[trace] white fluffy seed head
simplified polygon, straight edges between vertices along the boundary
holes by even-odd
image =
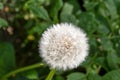
[[[45,31],[42,35],[42,37],[39,42],[39,49],[40,55],[47,64],[52,68],[58,69],[59,70],[63,70],[72,69],[78,67],[85,59],[88,54],[88,49],[89,45],[88,44],[88,40],[85,33],[79,28],[71,24],[65,23],[60,23],[62,24],[57,24],[52,26]]]

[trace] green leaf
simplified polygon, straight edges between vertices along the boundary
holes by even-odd
[[[45,29],[46,31],[46,27],[47,28],[51,25],[53,24],[49,23],[46,23],[42,22],[44,23],[37,24],[30,30],[28,32],[29,34],[33,34],[36,33],[40,35]]]
[[[47,20],[49,21],[50,19],[46,9],[42,6],[30,6],[30,11],[36,16],[42,19]]]
[[[114,70],[110,72],[109,72],[103,76],[102,80],[120,80],[120,69],[116,70]]]
[[[10,71],[14,69],[15,67],[15,57],[14,52],[15,54],[14,49],[12,45],[12,44],[5,42],[0,42],[0,76],[1,76]]]
[[[117,5],[117,10],[119,16],[120,14],[120,7],[119,3],[120,5],[120,0],[114,0],[115,2],[116,7]]]
[[[97,44],[96,37],[95,39],[94,35],[90,35],[89,37],[90,37],[89,41],[90,45],[90,53],[95,53],[93,52],[98,51],[97,48],[98,45]]]
[[[84,30],[90,34],[96,31],[97,29],[96,25],[97,26],[96,18],[95,20],[95,15],[92,13],[83,12],[79,15],[78,20],[79,18],[79,26],[83,28]]]
[[[70,3],[65,3],[61,12],[60,17],[60,22],[66,22],[70,23],[77,24],[78,22],[75,16],[75,15],[72,14],[73,9],[73,5],[69,4]]]
[[[92,73],[88,75],[88,80],[102,80],[102,77],[97,74],[92,74]]]
[[[55,80],[66,80],[61,76],[56,76]]]
[[[45,3],[49,1],[47,0],[29,0],[25,3],[24,8],[25,9],[30,7],[28,6],[42,6],[42,4],[46,4]]]
[[[73,15],[66,14],[62,14],[60,18],[61,23],[62,22],[66,22],[70,23],[77,24],[77,20],[75,16]]]
[[[98,29],[97,29],[99,33],[105,35],[109,33],[110,32],[108,28],[104,25],[103,24],[99,24]]]
[[[52,1],[51,5],[50,14],[54,21],[57,22],[58,22],[58,14],[63,5],[63,1],[61,0],[50,0]]]
[[[73,72],[75,73],[72,73],[67,76],[67,80],[80,80],[85,77],[85,74],[77,72]]]
[[[3,27],[9,26],[8,25],[7,21],[3,20],[5,19],[0,18],[0,28]]]
[[[74,6],[68,3],[65,3],[62,10],[61,15],[66,14],[72,14],[73,8]]]
[[[102,17],[103,16],[107,18],[109,15],[110,17],[108,10],[104,4],[104,2],[102,0],[99,5],[98,11],[98,15],[99,13]]]
[[[35,0],[31,0],[27,2],[24,6],[24,8],[29,10],[30,11],[36,16],[44,20],[50,21],[50,20],[47,10],[40,4],[45,3],[43,1],[39,0],[37,0],[37,3]]]
[[[110,31],[110,29],[111,29],[109,24],[106,18],[100,15],[97,15],[96,18],[97,18],[98,26],[97,32],[103,35],[107,35]]]
[[[105,57],[99,57],[97,58],[96,58],[95,62],[107,71],[109,71],[106,59]]]
[[[80,11],[81,13],[80,5],[81,5],[78,0],[67,0],[69,1],[65,2],[65,5],[67,3],[73,7],[73,8],[72,12],[76,14],[76,12]],[[66,13],[68,11],[67,9]]]
[[[103,49],[107,51],[111,51],[109,50],[113,49],[113,43],[106,37],[102,37],[101,40],[101,44]]]
[[[87,73],[96,74],[97,74],[99,70],[96,64],[92,64],[92,65],[87,67]]]
[[[105,0],[105,2],[104,2],[112,18],[113,19],[119,18],[118,17],[117,10],[116,6],[114,2],[114,0]]]
[[[3,3],[0,2],[0,10],[4,9],[3,8]]]
[[[111,69],[118,69],[120,67],[118,66],[119,60],[118,56],[115,51],[116,50],[111,49],[111,50],[107,55],[107,61],[108,65],[110,68]]]
[[[99,2],[98,1],[94,2],[90,2],[89,0],[89,2],[86,0],[84,0],[84,7],[89,11],[90,10],[94,10],[94,9],[98,4]]]
[[[27,78],[31,80],[35,80],[33,79],[38,80],[39,79],[38,74],[36,70],[31,70],[24,72],[24,74],[23,75]]]

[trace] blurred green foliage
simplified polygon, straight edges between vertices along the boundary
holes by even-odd
[[[42,60],[39,55],[38,50],[38,41],[40,38],[43,31],[51,25],[54,24],[64,22],[72,23],[76,25],[81,27],[86,32],[88,37],[89,37],[89,42],[90,46],[89,55],[86,59],[87,60],[77,68],[73,70],[65,71],[66,72],[57,71],[55,75],[54,76],[53,80],[120,80],[120,25],[120,0],[0,0],[0,77],[1,77],[17,69],[22,68],[25,66],[33,65],[33,64],[42,62]],[[44,80],[48,74],[50,69],[46,66],[43,67],[37,68],[15,74],[14,74],[7,79],[9,80]]]

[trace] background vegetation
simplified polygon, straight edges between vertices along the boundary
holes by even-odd
[[[38,66],[38,62],[39,63],[43,62],[39,55],[38,50],[38,41],[40,38],[43,31],[52,24],[64,22],[69,22],[81,27],[86,33],[89,38],[90,50],[89,54],[90,53],[85,62],[76,69],[63,72],[59,71],[58,70],[54,76],[53,80],[120,80],[120,25],[120,0],[0,0],[0,75],[1,79],[0,80],[7,80],[6,77],[9,80],[44,80],[50,71],[48,66],[46,65],[42,65],[42,64]],[[19,73],[15,72],[15,70],[20,68],[23,69]],[[27,69],[23,68],[28,65]]]

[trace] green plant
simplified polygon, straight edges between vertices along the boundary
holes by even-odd
[[[53,80],[104,80],[119,80],[120,76],[120,53],[120,49],[119,51],[120,45],[120,0],[66,0],[0,0],[0,76],[1,80],[44,80],[47,76],[49,72],[49,68],[45,65],[40,66],[42,65],[38,64],[43,62],[39,55],[38,50],[38,41],[40,38],[43,31],[51,25],[56,23],[67,22],[72,23],[78,26],[84,30],[89,38],[89,42],[90,46],[89,56],[87,57],[85,62],[77,68],[76,69],[63,72],[59,71],[56,72],[53,78]],[[5,76],[8,75],[7,77]]]

